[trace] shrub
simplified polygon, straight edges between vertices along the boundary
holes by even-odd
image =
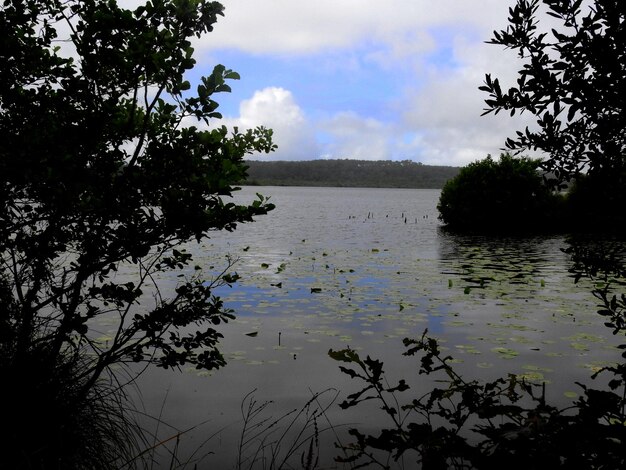
[[[87,379],[84,375],[88,363],[78,355],[56,358],[50,354],[48,345],[41,344],[30,351],[17,365],[10,351],[0,350],[0,375],[3,379],[3,389],[0,393],[3,405],[3,425],[7,431],[2,443],[3,450],[1,468],[40,470],[54,469],[95,470],[108,470],[119,469],[121,464],[128,462],[128,469],[142,463],[137,455],[145,443],[134,415],[126,412],[131,406],[123,390],[111,375],[108,380],[101,379],[84,394],[83,387]]]
[[[566,212],[570,227],[578,231],[593,232],[623,232],[626,228],[626,215],[624,209],[626,205],[626,170],[619,171],[612,169],[603,174],[585,175],[580,175],[576,177],[566,196]]]
[[[453,229],[477,231],[532,231],[553,229],[561,199],[544,182],[538,170],[541,161],[525,157],[515,158],[508,154],[501,154],[499,161],[495,161],[488,155],[486,159],[474,162],[462,168],[459,174],[444,185],[437,208],[440,213],[440,219],[448,226]]]

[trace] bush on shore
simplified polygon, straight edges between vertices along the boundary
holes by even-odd
[[[554,229],[562,214],[563,197],[548,187],[538,169],[541,161],[525,157],[515,158],[508,154],[502,154],[497,162],[490,156],[482,160],[474,162],[462,168],[459,174],[444,185],[437,208],[440,213],[440,218],[449,228],[466,231],[515,232],[533,232]]]

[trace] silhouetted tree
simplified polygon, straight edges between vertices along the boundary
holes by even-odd
[[[485,84],[479,88],[489,94],[485,114],[509,110],[512,115],[518,112],[529,112],[537,117],[537,128],[520,131],[506,141],[507,148],[516,152],[539,149],[547,154],[548,158],[542,165],[545,170],[552,172],[561,180],[567,180],[583,171],[588,171],[590,176],[603,178],[616,191],[623,182],[626,165],[626,115],[625,110],[626,90],[626,2],[619,0],[595,0],[589,3],[578,0],[518,0],[515,6],[510,8],[509,25],[505,30],[497,31],[489,43],[503,46],[516,51],[524,64],[518,74],[517,85],[503,92],[498,79],[486,74]],[[541,29],[540,7],[545,7],[546,13],[559,23],[557,29]]]
[[[245,154],[272,150],[271,132],[261,128],[242,133],[219,127],[201,131],[197,126],[221,117],[212,95],[231,90],[226,82],[239,76],[219,64],[192,92],[184,74],[195,65],[190,39],[211,31],[223,8],[219,3],[200,0],[163,0],[148,2],[131,11],[112,1],[7,0],[0,7],[0,372],[3,382],[0,402],[16,412],[3,414],[3,425],[12,437],[1,441],[2,462],[11,468],[77,467],[62,450],[90,451],[85,441],[98,427],[82,423],[79,411],[93,406],[96,386],[114,364],[141,361],[167,368],[188,365],[209,369],[225,364],[216,346],[221,335],[214,327],[233,316],[212,292],[215,286],[233,282],[236,277],[225,272],[205,276],[200,268],[190,269],[193,257],[180,246],[190,240],[201,240],[214,230],[230,230],[273,208],[263,197],[246,206],[223,200],[233,192],[233,184],[246,178]],[[184,269],[185,274],[171,292],[161,291],[155,280],[155,273]],[[103,315],[117,327],[109,341],[96,341],[95,322]],[[106,466],[109,455],[101,455],[84,467]],[[123,267],[132,274],[119,275]]]
[[[527,158],[516,158],[504,153],[497,162],[490,157],[474,162],[462,168],[459,174],[444,185],[437,208],[440,213],[440,218],[445,224],[454,229],[479,231],[528,231],[543,230],[551,227],[556,222],[555,218],[560,199],[544,182],[538,170],[541,161]]]

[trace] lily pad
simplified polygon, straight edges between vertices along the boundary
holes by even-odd
[[[490,350],[493,352],[498,353],[501,358],[506,359],[512,359],[518,356],[520,354],[516,351],[508,348],[501,347],[497,347]]]
[[[550,383],[545,378],[542,372],[535,371],[529,371],[521,374],[517,374],[517,379],[523,380],[527,382],[540,383]]]

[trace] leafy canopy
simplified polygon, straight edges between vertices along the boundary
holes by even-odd
[[[218,3],[201,0],[151,0],[131,11],[112,0],[6,0],[0,4],[0,333],[0,374],[9,386],[1,388],[0,399],[16,411],[3,415],[12,435],[2,442],[4,464],[16,469],[28,462],[29,468],[116,468],[117,459],[133,455],[132,428],[124,424],[126,408],[110,366],[135,361],[170,368],[187,364],[208,370],[225,364],[216,344],[221,336],[215,327],[233,316],[213,292],[215,287],[233,283],[238,276],[227,272],[233,260],[205,275],[185,248],[190,241],[204,239],[216,230],[232,230],[273,208],[263,196],[248,204],[237,204],[228,199],[246,177],[245,154],[272,151],[271,131],[261,128],[242,132],[208,125],[220,118],[214,94],[231,90],[228,82],[240,76],[220,64],[193,89],[185,74],[195,66],[191,38],[210,32],[224,8]]]
[[[440,213],[440,218],[445,224],[454,229],[478,231],[519,231],[540,230],[549,228],[553,220],[554,212],[559,203],[559,198],[545,184],[538,170],[541,161],[524,157],[515,158],[508,154],[502,154],[499,160],[494,160],[489,156],[482,160],[474,162],[462,168],[457,176],[447,182],[443,187],[437,207]]]
[[[168,368],[187,364],[209,369],[225,363],[215,347],[220,335],[213,327],[233,316],[212,293],[215,286],[233,282],[237,276],[222,273],[205,280],[200,269],[191,270],[192,256],[179,246],[191,239],[201,240],[215,230],[230,230],[273,208],[264,197],[244,206],[225,199],[246,176],[245,154],[272,151],[271,131],[261,128],[242,132],[207,126],[220,116],[214,94],[231,91],[228,82],[240,77],[220,64],[192,90],[185,74],[195,66],[191,38],[210,32],[224,8],[218,3],[201,0],[153,0],[130,10],[111,1],[6,0],[0,8],[0,240],[0,359],[2,366],[17,369],[31,356],[45,354],[50,371],[68,355],[83,358],[81,385],[86,391],[112,363],[144,360]],[[160,292],[154,274],[183,268],[187,273],[171,292]],[[95,341],[94,322],[101,316],[113,319],[118,328],[107,342]]]
[[[527,128],[506,140],[506,148],[515,152],[541,149],[549,158],[542,164],[545,170],[553,172],[561,180],[568,180],[582,171],[600,175],[606,179],[618,175],[623,183],[626,164],[626,116],[625,112],[626,66],[626,3],[621,0],[595,0],[589,3],[578,0],[519,0],[509,11],[509,25],[505,30],[497,31],[489,42],[516,51],[524,63],[518,74],[517,85],[503,91],[498,79],[488,74],[481,89],[489,94],[484,114],[508,111],[513,115],[517,112],[528,112],[537,117],[536,126],[532,129]],[[539,18],[542,6],[558,25],[558,29],[541,30]]]

